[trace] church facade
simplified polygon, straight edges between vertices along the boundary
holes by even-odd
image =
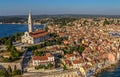
[[[23,36],[21,38],[22,43],[32,44],[36,44],[44,41],[48,39],[49,39],[49,33],[44,30],[35,30],[34,32],[32,21],[31,13],[29,11],[28,22],[28,32],[25,32]]]

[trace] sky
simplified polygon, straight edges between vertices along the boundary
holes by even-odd
[[[32,12],[32,14],[37,15],[41,15],[46,14],[50,15],[53,14],[51,15],[58,14],[85,14],[106,15],[120,15],[120,0],[0,0],[0,16],[11,15],[27,15],[29,10],[33,11]]]

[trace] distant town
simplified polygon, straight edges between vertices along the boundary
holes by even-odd
[[[61,15],[63,16],[54,16],[32,17],[32,13],[30,11],[28,17],[7,17],[0,18],[0,23],[3,24],[28,24],[28,31],[26,32],[17,33],[13,35],[8,37],[4,37],[0,38],[0,76],[7,77],[12,77],[14,76],[19,77],[23,76],[24,77],[77,77],[87,77],[96,76],[96,74],[102,71],[102,70],[119,62],[120,58],[120,19],[119,17],[105,16],[76,16],[72,15],[68,16]],[[45,25],[43,29],[33,29],[34,24],[35,25],[39,25],[41,24]]]

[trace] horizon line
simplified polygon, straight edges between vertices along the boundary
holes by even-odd
[[[99,16],[120,16],[120,14],[32,14],[32,16],[40,15],[38,16],[47,15],[53,16],[56,15],[87,15],[96,16],[94,15]],[[29,14],[19,14],[17,15],[0,15],[1,16],[27,16]]]

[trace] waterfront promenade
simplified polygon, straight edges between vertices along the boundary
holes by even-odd
[[[32,76],[37,77],[76,77],[77,75],[77,71],[79,71],[79,69],[76,69],[72,70],[68,70],[64,71],[52,72],[47,73],[43,72],[45,73],[41,72],[28,72],[24,74],[23,73],[23,77],[34,77]]]

